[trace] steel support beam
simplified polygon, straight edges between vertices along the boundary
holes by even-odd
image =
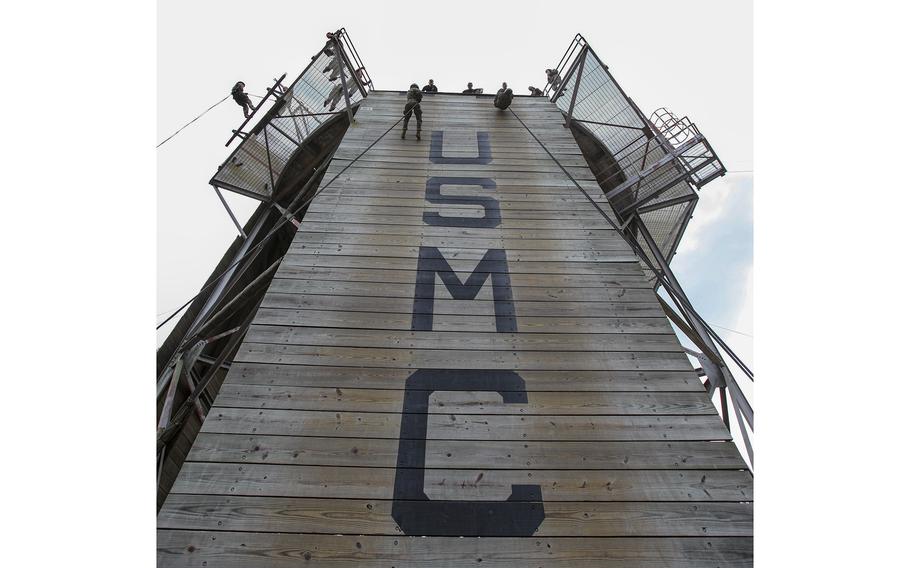
[[[670,199],[651,205],[645,205],[637,208],[636,213],[641,214],[680,204],[689,202],[697,198],[694,192],[693,194]]]
[[[574,87],[566,119],[565,127],[570,127],[578,93],[580,87],[584,69],[585,61],[588,52],[588,48],[584,47],[579,56],[579,61],[577,70],[578,78]]]
[[[664,285],[681,310],[683,315],[691,327],[686,335],[704,350],[701,354],[706,358],[701,360],[705,365],[707,360],[716,367],[725,384],[717,385],[712,379],[712,385],[728,387],[735,409],[741,409],[750,427],[754,429],[753,410],[724,362],[721,354],[711,336],[702,324],[699,318],[694,315],[694,309],[682,288],[643,222],[636,215],[636,223],[640,234],[656,259],[665,279]],[[705,370],[709,378],[712,378],[712,370],[706,365]]]
[[[343,54],[343,48],[341,42],[336,40],[335,45],[337,50],[336,55],[340,60],[339,71],[341,84],[345,101],[346,110],[349,120],[349,124],[353,124],[354,118],[351,106],[347,83],[346,79],[345,68],[347,66],[346,59]]]
[[[244,320],[240,327],[242,332],[233,334],[200,382],[196,385],[196,389],[191,393],[174,415],[172,420],[163,428],[159,427],[157,442],[158,449],[162,449],[178,430],[194,402],[208,386],[222,364],[231,352],[236,349],[253,319],[257,311],[259,303],[257,303]]]
[[[263,285],[267,283],[267,276],[277,269],[283,257],[283,256],[278,259],[261,273],[207,320],[199,326],[196,336],[202,336],[207,331],[224,316],[229,313],[232,308],[245,300],[249,299],[250,295]]]
[[[236,252],[229,267],[219,278],[193,322],[189,327],[187,333],[181,340],[180,345],[184,344],[186,338],[194,336],[198,325],[207,319],[210,312],[221,299],[227,285],[237,271],[241,259],[246,255],[255,239],[261,230],[270,210],[265,209],[260,215],[250,232]],[[174,361],[181,353],[179,346],[170,363],[159,377],[157,385],[158,397],[163,391],[163,385],[166,385],[174,366]]]
[[[231,209],[217,186],[213,186],[213,187],[221,202],[231,219],[240,234],[241,238],[248,238],[242,227],[233,213]]]

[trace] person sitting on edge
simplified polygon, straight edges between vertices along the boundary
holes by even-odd
[[[529,85],[528,89],[530,92],[532,97],[533,96],[543,96],[543,91],[538,88]]]
[[[231,94],[236,103],[243,108],[244,117],[248,119],[254,110],[254,107],[248,95],[244,91],[245,83],[241,81],[238,81],[231,90]]]
[[[508,87],[506,82],[502,82],[502,88],[497,93],[494,99],[494,106],[501,110],[507,109],[511,103],[513,98],[513,91]]]
[[[426,93],[434,93],[438,92],[438,88],[434,85],[434,80],[430,78],[428,84],[423,87],[422,91]]]
[[[407,94],[406,104],[404,110],[404,119],[403,128],[401,134],[401,139],[405,138],[408,125],[412,112],[416,115],[417,125],[416,136],[417,140],[421,140],[422,112],[420,105],[422,99],[422,94],[417,84],[412,83]]]
[[[472,82],[468,82],[467,87],[467,89],[463,90],[462,93],[465,94],[480,94],[484,93],[482,88],[477,88],[475,89]]]

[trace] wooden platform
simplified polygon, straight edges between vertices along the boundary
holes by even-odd
[[[494,108],[490,97],[439,95],[424,98],[422,141],[414,140],[415,117],[404,141],[397,127],[325,189],[311,205],[158,518],[160,566],[226,567],[343,566],[357,567],[525,566],[750,566],[752,562],[752,478],[694,372],[631,251],[513,116]],[[544,98],[516,98],[513,109],[587,190],[605,201],[559,111]],[[329,181],[401,116],[405,95],[375,92],[363,103],[322,184]]]

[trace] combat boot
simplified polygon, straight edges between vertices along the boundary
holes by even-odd
[[[416,138],[417,140],[421,140],[421,131],[418,129],[416,132]]]
[[[401,133],[401,139],[405,139],[406,133],[406,129],[403,129]]]

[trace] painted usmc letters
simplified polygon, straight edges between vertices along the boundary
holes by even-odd
[[[509,497],[503,501],[430,500],[425,491],[424,482],[429,403],[432,393],[440,391],[497,392],[505,404],[528,404],[524,380],[515,372],[502,370],[420,369],[409,376],[405,385],[392,509],[391,514],[405,534],[431,536],[528,536],[533,534],[545,518],[540,485],[512,485]],[[506,250],[488,249],[471,274],[463,282],[437,247],[420,246],[419,251],[412,314],[411,331],[432,331],[437,273],[453,300],[472,302],[489,279],[492,287],[496,332],[516,332],[517,328]],[[492,178],[433,176],[426,181],[426,201],[435,204],[480,205],[484,212],[482,217],[449,217],[437,212],[424,212],[423,223],[438,227],[494,229],[501,225],[501,213],[498,199],[488,195],[462,197],[442,195],[442,185],[476,186],[487,192],[497,189]],[[434,131],[431,138],[430,161],[435,164],[488,164],[493,160],[489,132],[477,132],[478,157],[443,157],[444,132]]]

